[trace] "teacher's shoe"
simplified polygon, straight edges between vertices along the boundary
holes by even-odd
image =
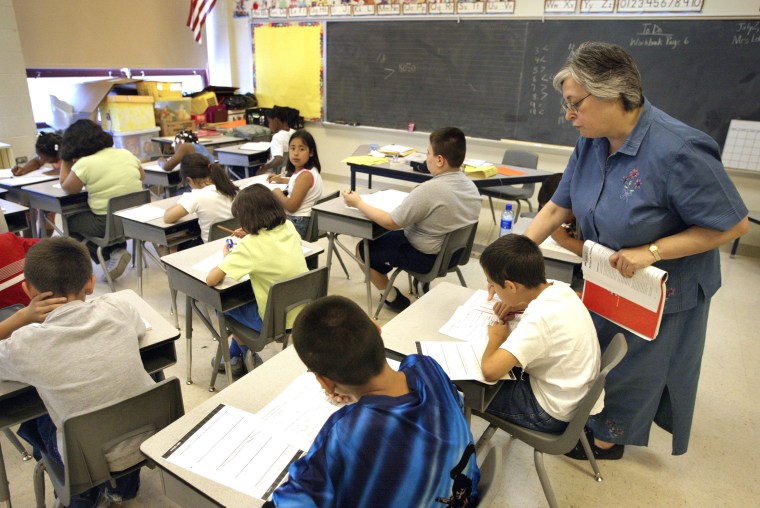
[[[624,451],[624,445],[620,445],[616,444],[607,449],[601,448],[595,445],[593,432],[590,428],[586,427],[584,431],[595,459],[598,460],[618,460],[622,458]],[[580,440],[579,440],[575,447],[564,455],[577,460],[588,460],[586,453]]]

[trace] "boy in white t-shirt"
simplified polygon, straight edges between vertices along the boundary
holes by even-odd
[[[264,174],[268,172],[280,173],[286,161],[285,156],[288,152],[290,137],[296,131],[291,128],[291,124],[294,116],[297,120],[298,115],[298,111],[288,107],[274,106],[267,116],[268,122],[268,126],[273,135],[270,146],[270,151],[271,159],[257,170],[257,174]]]
[[[558,433],[563,431],[574,415],[578,404],[591,387],[600,369],[600,347],[590,314],[574,291],[565,283],[546,279],[543,257],[539,248],[533,241],[523,235],[507,235],[496,240],[483,251],[480,261],[488,283],[489,296],[498,295],[499,301],[494,304],[494,310],[501,320],[488,327],[488,345],[483,355],[481,366],[486,380],[498,380],[516,366],[523,370],[518,380],[505,383],[487,409],[489,413],[522,426],[540,431]],[[602,410],[603,394],[592,410],[593,415]],[[519,316],[519,322],[511,332],[507,322]]]

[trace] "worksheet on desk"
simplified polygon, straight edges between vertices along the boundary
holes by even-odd
[[[495,384],[495,381],[486,381],[482,373],[481,360],[487,344],[487,340],[481,340],[472,342],[458,341],[416,341],[418,353],[432,357],[442,368],[451,380],[474,380],[489,384]],[[515,377],[510,370],[502,379],[514,381]]]
[[[487,336],[487,327],[498,319],[493,310],[493,305],[499,301],[496,295],[492,300],[488,300],[488,292],[484,290],[477,290],[464,304],[458,307],[452,316],[438,331],[443,334],[451,337],[470,342],[484,340]],[[510,329],[514,330],[520,320],[518,315],[509,323]]]
[[[367,204],[376,208],[380,209],[389,213],[399,206],[404,199],[408,196],[408,192],[399,191],[392,189],[388,189],[361,196],[362,200]]]
[[[204,422],[171,448],[163,457],[172,463],[224,485],[259,499],[267,499],[285,477],[290,464],[302,455],[303,451],[276,438],[262,426],[261,418],[251,413],[229,406],[220,405],[208,415]]]

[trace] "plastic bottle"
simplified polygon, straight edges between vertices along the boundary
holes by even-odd
[[[513,221],[514,218],[512,210],[512,204],[506,204],[505,210],[501,213],[500,231],[499,236],[501,237],[512,233]]]

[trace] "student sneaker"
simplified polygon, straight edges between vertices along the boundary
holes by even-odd
[[[246,374],[247,372],[246,366],[241,356],[235,356],[230,359],[231,371],[232,377],[240,377]],[[225,365],[223,357],[222,360],[217,368],[217,372],[225,372]],[[215,365],[215,357],[212,357],[211,362],[212,367],[216,366]]]
[[[624,451],[624,445],[620,445],[616,444],[607,449],[601,448],[595,445],[593,431],[589,428],[585,426],[584,431],[595,459],[598,460],[618,460],[622,458]],[[577,460],[588,460],[588,459],[582,444],[579,440],[575,447],[564,455]]]
[[[385,302],[389,309],[399,313],[406,309],[411,304],[410,300],[406,297],[397,289],[396,291],[397,295],[395,299],[392,301],[385,300],[387,301]]]
[[[263,360],[258,353],[248,351],[244,357],[244,364],[247,372],[251,372],[256,368],[263,364]]]
[[[112,280],[115,280],[123,274],[131,258],[131,256],[126,249],[119,249],[112,252],[108,261],[106,268]]]

